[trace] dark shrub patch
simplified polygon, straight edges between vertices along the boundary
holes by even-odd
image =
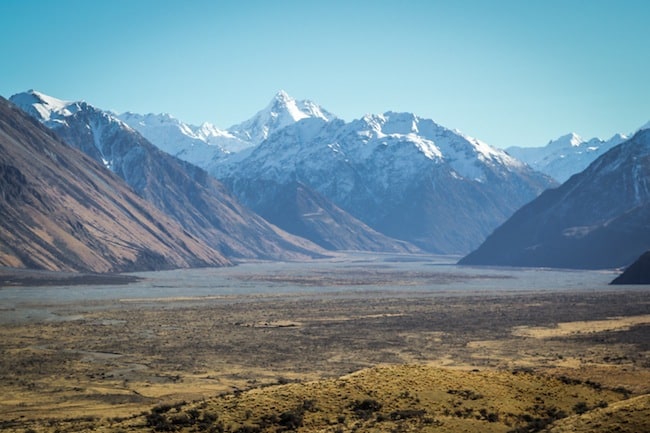
[[[403,420],[413,418],[423,418],[426,413],[426,411],[422,409],[407,409],[405,410],[399,410],[391,412],[389,416],[391,420]]]
[[[372,399],[366,399],[361,401],[357,400],[351,404],[351,408],[355,414],[358,418],[366,420],[370,419],[373,413],[378,411],[382,409],[382,404]]]

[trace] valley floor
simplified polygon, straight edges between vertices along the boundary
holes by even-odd
[[[509,290],[457,289],[457,282],[468,276],[463,272],[383,263],[379,266],[349,262],[336,264],[337,272],[313,264],[299,272],[266,265],[243,271],[224,270],[234,288],[210,295],[177,287],[176,296],[168,296],[165,288],[153,289],[152,296],[93,297],[91,287],[82,300],[56,299],[33,290],[31,299],[17,301],[4,293],[0,333],[0,429],[11,431],[108,431],[157,430],[150,422],[153,409],[171,404],[180,414],[184,409],[214,407],[220,414],[222,431],[236,431],[246,426],[263,431],[284,427],[268,421],[266,426],[255,411],[271,404],[258,402],[237,416],[225,414],[226,400],[242,395],[253,400],[258,393],[294,393],[298,384],[320,383],[326,388],[340,377],[380,374],[376,389],[358,395],[340,384],[340,398],[350,402],[343,406],[321,402],[322,410],[349,411],[346,422],[332,414],[323,414],[324,424],[294,425],[300,431],[351,431],[369,409],[375,422],[380,414],[395,430],[404,407],[364,408],[364,400],[382,400],[381,384],[396,379],[403,395],[420,395],[426,409],[413,402],[409,413],[427,425],[408,424],[416,431],[445,431],[443,425],[462,431],[472,424],[462,427],[454,411],[470,404],[472,392],[488,399],[503,399],[503,378],[529,374],[529,381],[544,383],[554,377],[553,387],[562,385],[590,389],[598,394],[584,394],[584,410],[613,410],[622,399],[650,394],[650,290],[644,288],[599,287],[592,289],[514,290],[508,272],[472,271],[470,279],[485,278],[498,285],[501,277]],[[477,405],[469,420],[483,431],[513,431],[527,419],[522,412],[533,407],[504,408],[489,400],[484,414]],[[430,377],[449,377],[452,398],[445,387],[444,403],[437,402],[417,383],[415,372]],[[177,430],[200,431],[198,422],[170,426]],[[547,399],[564,394],[555,388],[546,398],[546,406],[561,407]],[[369,431],[389,431],[377,425],[358,424]],[[313,407],[300,409],[301,420],[311,417]],[[580,401],[563,403],[568,416]],[[650,404],[645,397],[640,414],[647,416]],[[523,384],[512,382],[513,397]],[[355,419],[355,397],[362,417]],[[294,287],[278,295],[277,287]],[[249,288],[237,294],[237,283]],[[420,290],[428,285],[436,285],[437,290]],[[494,379],[495,395],[487,390]],[[498,415],[499,422],[488,422]]]

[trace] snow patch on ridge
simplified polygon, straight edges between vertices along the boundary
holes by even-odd
[[[65,118],[73,115],[80,110],[82,102],[71,102],[55,98],[44,94],[35,90],[31,89],[32,90],[14,95],[10,98],[13,103],[20,107],[29,114],[33,116],[50,128],[65,124]]]

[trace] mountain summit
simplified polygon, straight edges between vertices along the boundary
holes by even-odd
[[[140,133],[163,151],[209,171],[223,159],[233,154],[254,147],[273,133],[300,120],[308,118],[316,118],[328,121],[337,117],[309,100],[298,101],[290,96],[284,91],[279,91],[267,106],[250,119],[226,130],[221,129],[210,123],[206,122],[199,126],[188,124],[168,114],[149,114],[145,115],[128,112],[117,115],[118,118]],[[65,104],[65,101],[59,101],[59,105]],[[59,106],[54,102],[51,106]]]
[[[15,104],[23,109],[26,113],[40,121],[50,128],[57,126],[60,124],[65,124],[65,118],[73,115],[81,109],[83,102],[77,102],[75,103],[55,98],[32,89],[28,91],[12,96],[11,101]]]
[[[298,121],[308,118],[316,118],[329,121],[337,117],[312,101],[306,100],[299,101],[289,96],[285,91],[280,90],[265,108],[246,121],[228,128],[228,131],[242,140],[250,142],[256,145],[260,143],[275,132]]]

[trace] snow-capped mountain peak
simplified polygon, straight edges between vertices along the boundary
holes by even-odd
[[[76,112],[80,110],[80,103],[76,102],[71,102],[55,98],[35,90],[31,89],[26,92],[20,93],[12,96],[11,99],[13,103],[22,108],[31,115],[50,126],[53,126],[58,123],[64,122],[64,118],[72,115]]]
[[[213,124],[208,122],[204,122],[198,127],[194,129],[194,131],[198,137],[208,140],[211,137],[228,136],[232,137],[232,135],[226,131],[220,129]]]
[[[164,151],[208,170],[225,156],[257,145],[279,130],[305,119],[319,119],[328,122],[336,117],[318,105],[310,101],[299,101],[293,98],[286,92],[281,90],[275,95],[267,106],[252,118],[227,130],[222,130],[211,123],[205,122],[199,126],[185,123],[168,114],[156,114],[140,115],[127,112],[117,116],[123,121]]]
[[[418,124],[420,119],[412,113],[406,113],[386,112],[380,117],[384,122],[382,129],[385,134],[399,134],[403,135],[412,134],[419,134]]]
[[[232,126],[227,130],[235,136],[245,141],[248,141],[256,145],[260,143],[275,132],[283,128],[306,118],[318,118],[329,121],[337,117],[313,102],[308,100],[299,101],[295,99],[282,90],[280,90],[266,107],[257,113],[250,119],[237,125]]]
[[[122,127],[132,129],[111,113],[100,110],[84,101],[76,101],[72,102],[59,99],[34,90],[16,94],[10,97],[10,101],[20,108],[28,114],[41,122],[50,129],[55,129],[66,127],[69,119],[77,115],[91,112],[104,119],[108,123],[118,124]]]
[[[548,144],[549,147],[558,148],[573,148],[581,146],[585,141],[582,137],[575,133],[571,132],[560,137],[554,140],[550,140]]]

